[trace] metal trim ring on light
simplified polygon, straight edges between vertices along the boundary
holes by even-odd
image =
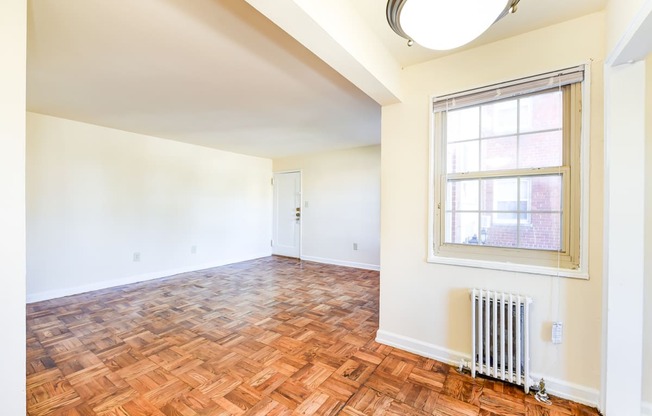
[[[408,0],[388,0],[386,11],[386,17],[389,25],[395,33],[408,40],[408,46],[412,46],[414,42],[410,36],[403,30],[400,24],[400,15],[403,7]],[[516,12],[518,4],[520,0],[510,0],[507,4],[503,11],[498,16],[495,20],[494,23],[506,16],[507,14]],[[462,1],[460,0],[448,0],[451,1]]]

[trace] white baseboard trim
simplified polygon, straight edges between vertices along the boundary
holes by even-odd
[[[453,365],[458,365],[462,359],[469,363],[470,355],[465,354],[444,348],[412,338],[400,335],[390,332],[382,330],[378,330],[376,337],[376,342],[394,347],[442,362]]]
[[[340,260],[309,256],[301,256],[301,260],[309,261],[314,262],[326,264],[336,265],[354,268],[369,270],[380,271],[380,266],[372,264],[362,263]]]
[[[471,359],[470,355],[448,349],[412,338],[404,336],[383,330],[379,330],[376,337],[376,341],[382,344],[394,347],[455,366],[459,366],[460,360],[464,360],[468,363]],[[553,395],[576,402],[588,405],[593,407],[597,407],[599,402],[599,391],[594,389],[535,373],[532,373],[532,379],[537,380],[543,377],[546,381],[546,390]]]
[[[536,381],[544,378],[546,385],[546,390],[553,395],[592,407],[599,407],[600,398],[600,394],[599,390],[558,379],[545,375],[539,373],[533,372],[530,377]]]
[[[106,280],[89,284],[46,291],[27,294],[26,299],[27,304],[79,294],[109,288],[172,276],[177,274],[197,271],[255,259],[269,256],[269,254],[264,254],[246,258],[230,259],[216,262],[165,270],[125,277],[117,279]]]
[[[641,404],[641,415],[644,416],[652,416],[652,402],[646,402],[644,400]]]

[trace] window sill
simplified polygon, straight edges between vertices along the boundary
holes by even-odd
[[[532,274],[550,276],[555,276],[586,280],[590,279],[587,271],[582,269],[575,270],[565,269],[560,269],[552,267],[539,266],[515,263],[480,260],[461,258],[437,256],[430,254],[427,260],[430,263],[477,268],[505,271]]]

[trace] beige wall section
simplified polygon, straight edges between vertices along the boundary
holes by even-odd
[[[0,400],[3,415],[25,415],[25,146],[26,48],[26,2],[22,0],[3,0],[0,4],[0,104],[0,281],[2,287],[0,294],[0,325],[4,335],[0,350],[0,367],[2,374],[0,381]]]
[[[606,8],[607,29],[606,38],[606,53],[608,54],[613,51],[631,23],[634,17],[647,0],[608,0]]]
[[[382,223],[380,326],[382,332],[413,343],[442,357],[455,357],[456,353],[470,355],[470,309],[468,289],[475,287],[523,293],[533,297],[531,347],[532,371],[549,379],[551,390],[582,401],[597,404],[600,385],[600,368],[602,276],[603,148],[603,89],[604,13],[596,13],[588,16],[408,68],[403,75],[405,98],[404,103],[382,107]],[[590,281],[433,264],[427,263],[429,106],[430,96],[455,92],[571,66],[588,62],[591,70],[590,103],[590,198],[589,203],[590,261],[589,265]],[[564,321],[564,343],[553,346],[550,333],[552,320]]]
[[[380,146],[369,146],[365,147],[274,160],[274,171],[302,170],[302,195],[304,203],[302,228],[302,255],[303,259],[367,268],[377,269],[380,263]],[[353,249],[353,243],[357,243],[357,250]]]
[[[646,190],[645,205],[646,218],[645,227],[645,269],[644,282],[645,286],[644,305],[643,369],[648,369],[652,368],[652,180],[646,180],[645,186]],[[646,93],[647,109],[646,113],[647,117],[646,122],[646,159],[645,163],[646,171],[646,179],[652,178],[652,53],[646,58]],[[652,371],[643,371],[642,400],[646,402],[648,413],[652,414]]]
[[[28,112],[27,131],[28,298],[37,299],[154,277],[270,255],[272,190],[270,184],[272,160],[235,154]],[[134,252],[140,253],[140,261],[134,262]]]

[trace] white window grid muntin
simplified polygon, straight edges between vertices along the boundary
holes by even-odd
[[[452,181],[467,181],[476,180],[481,181],[490,178],[517,178],[519,184],[522,178],[559,176],[561,179],[560,206],[558,210],[530,210],[525,211],[519,210],[483,210],[480,201],[477,209],[450,209],[447,205],[440,210],[443,214],[440,222],[441,242],[446,245],[467,246],[465,242],[459,243],[452,241],[452,229],[446,226],[447,219],[449,214],[476,214],[478,217],[476,230],[472,232],[470,236],[474,234],[479,240],[483,228],[490,228],[492,224],[487,222],[486,217],[501,213],[514,214],[519,218],[521,214],[533,215],[544,214],[558,214],[560,218],[559,235],[559,247],[555,249],[521,247],[520,228],[529,226],[522,221],[508,221],[498,222],[498,225],[516,225],[517,243],[516,247],[496,245],[478,244],[478,246],[502,248],[515,248],[524,250],[551,251],[564,253],[568,251],[568,240],[569,224],[564,218],[564,214],[568,212],[569,174],[570,170],[567,166],[562,168],[530,169],[526,172],[522,172],[517,176],[502,176],[502,172],[493,172],[491,176],[479,176],[471,178],[463,174]],[[443,174],[441,188],[446,189],[450,180]],[[478,184],[478,201],[482,200],[482,186]],[[531,198],[528,203],[531,204]]]
[[[478,129],[476,137],[468,139],[449,141],[447,134],[447,117],[444,117],[448,111],[437,112],[441,118],[441,138],[439,139],[443,145],[442,153],[446,156],[442,161],[446,167],[446,174],[457,173],[468,173],[471,171],[457,172],[450,172],[448,164],[448,145],[451,144],[455,145],[478,142],[477,160],[478,172],[488,172],[492,169],[482,170],[482,142],[497,139],[514,137],[516,140],[516,166],[515,170],[527,168],[519,168],[521,137],[534,134],[538,134],[554,132],[563,132],[563,103],[560,109],[562,113],[562,126],[557,128],[550,128],[535,130],[521,131],[521,108],[520,104],[521,100],[536,96],[562,91],[556,88],[549,89],[500,100],[492,101],[466,107],[456,109],[451,111],[466,110],[472,108],[478,108],[478,120],[477,125]],[[495,104],[501,102],[508,102],[510,101],[516,101],[516,131],[512,133],[482,136],[482,107]],[[560,167],[564,165],[563,158],[563,139],[562,141],[562,159]],[[558,99],[563,100],[563,95]],[[544,166],[547,167],[557,167],[555,166]]]
[[[475,138],[449,141],[447,121],[448,111],[439,112],[442,137],[439,142],[443,145],[443,154],[445,161],[446,173],[442,175],[445,181],[440,198],[445,208],[440,225],[442,232],[442,244],[467,244],[466,242],[458,243],[454,242],[452,236],[453,230],[447,226],[448,215],[469,213],[478,215],[477,230],[464,240],[467,241],[474,236],[478,242],[483,228],[484,216],[491,214],[494,223],[501,225],[516,225],[516,248],[529,250],[562,251],[566,245],[564,240],[568,238],[563,229],[564,215],[563,203],[568,187],[561,170],[568,171],[568,167],[563,165],[565,157],[563,139],[560,145],[561,161],[560,166],[527,168],[518,168],[521,156],[520,152],[521,136],[551,132],[559,132],[563,130],[563,96],[558,97],[562,102],[560,106],[562,127],[536,130],[521,131],[521,100],[528,98],[557,92],[562,93],[560,88],[553,88],[502,100],[492,101],[457,109],[455,111],[477,108],[477,134]],[[520,206],[521,198],[521,180],[527,175],[526,171],[530,170],[530,174],[541,173],[542,168],[551,173],[556,173],[562,176],[561,189],[561,206],[559,211],[536,211],[536,214],[560,214],[560,225],[558,235],[559,247],[555,250],[536,248],[521,247],[521,227],[531,223],[531,195],[526,200],[527,205],[526,210],[521,210]],[[480,182],[488,177],[516,179],[517,186],[516,195],[516,210],[499,210],[494,205],[493,210],[469,210],[451,209],[448,205],[448,182],[476,179]],[[516,168],[510,169],[506,173],[496,170],[482,170],[482,142],[495,139],[515,137],[516,145]],[[483,136],[483,107],[497,103],[515,101],[516,131],[511,133]],[[459,146],[459,144],[477,142],[477,172],[467,172],[450,173],[448,147],[449,143]],[[498,214],[514,214],[516,218],[512,220],[498,218]],[[482,197],[482,186],[478,186],[478,203]],[[521,214],[526,214],[525,222],[521,218]],[[490,246],[488,247],[506,247],[511,248],[511,246]],[[493,203],[499,202],[495,197]],[[461,174],[462,178],[454,179]]]

